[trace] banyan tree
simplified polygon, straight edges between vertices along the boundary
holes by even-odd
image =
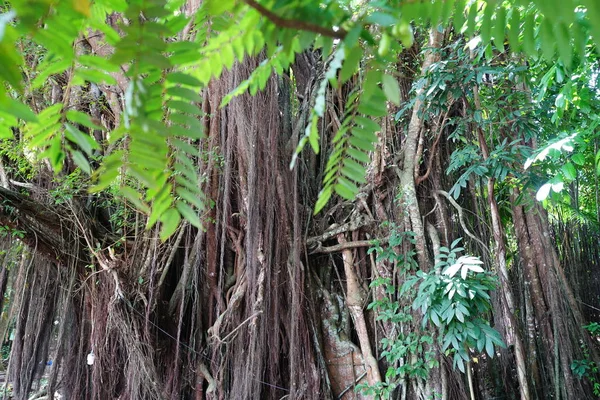
[[[600,40],[600,10],[594,0],[511,1],[471,0],[392,1],[162,0],[29,1],[0,2],[0,280],[3,398],[26,399],[287,399],[591,399],[600,396],[599,356],[600,318],[598,139],[598,67],[595,40]]]

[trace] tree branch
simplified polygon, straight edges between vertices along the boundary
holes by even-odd
[[[442,136],[445,123],[447,119],[450,108],[449,107],[444,116],[441,124],[439,130],[437,137],[432,146],[430,154],[428,161],[428,165],[427,170],[425,174],[416,178],[415,185],[417,186],[429,177],[432,169],[437,147]]]
[[[62,231],[61,221],[69,220],[61,217],[61,215],[42,204],[31,200],[19,193],[0,187],[0,225],[8,227],[12,230],[22,232],[21,240],[26,244],[51,259],[58,259],[62,254],[65,244]]]
[[[485,244],[477,237],[472,233],[468,229],[464,220],[464,216],[463,209],[446,191],[438,190],[435,192],[445,197],[458,212],[459,220],[460,224],[464,231],[468,236],[479,244],[489,253],[489,250]]]
[[[339,39],[344,39],[348,32],[343,29],[334,30],[319,25],[304,21],[282,18],[256,1],[254,0],[243,0],[243,2],[267,18],[277,26],[281,28],[297,29],[298,30],[308,31],[320,34],[324,36]]]
[[[370,219],[359,216],[358,217],[342,225],[335,224],[331,226],[329,230],[319,236],[311,237],[306,239],[306,245],[311,246],[318,245],[319,243],[332,238],[336,236],[341,233],[352,231],[354,231],[364,226],[369,225],[374,222],[372,219]]]
[[[375,246],[375,240],[381,244],[387,242],[387,237],[382,239],[360,240],[356,241],[348,242],[341,244],[324,247],[319,243],[317,248],[310,252],[310,254],[321,253],[332,253],[341,251],[347,249]]]

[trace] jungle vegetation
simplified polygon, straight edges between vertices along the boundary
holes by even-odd
[[[600,4],[595,0],[72,0],[5,0],[0,3],[0,333],[2,340],[2,398],[131,399],[521,399],[590,399],[600,397],[600,297],[599,84]]]

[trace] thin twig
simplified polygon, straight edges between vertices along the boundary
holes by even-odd
[[[445,197],[458,212],[459,219],[461,226],[466,234],[471,238],[481,245],[483,249],[485,249],[489,253],[487,246],[478,238],[474,234],[470,232],[466,225],[464,220],[463,209],[448,193],[442,190],[435,191]]]
[[[338,39],[344,39],[348,32],[341,28],[337,30],[330,29],[313,23],[299,20],[286,19],[279,16],[254,0],[243,0],[244,3],[256,10],[262,15],[266,17],[277,26],[283,28],[287,28],[313,32],[321,35]]]
[[[348,242],[341,244],[324,247],[319,244],[317,248],[310,252],[310,254],[321,253],[332,253],[341,251],[347,249],[373,246],[377,242],[382,243],[386,243],[388,239],[384,238],[382,239],[360,240],[356,241]]]

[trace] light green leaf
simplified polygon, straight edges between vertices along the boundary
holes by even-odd
[[[323,188],[319,194],[315,207],[314,213],[315,215],[319,213],[328,202],[331,197],[333,190],[331,186],[330,186]]]
[[[349,140],[349,143],[353,146],[359,149],[366,151],[373,151],[376,149],[375,148],[372,142],[364,140],[358,137],[352,136],[351,136]]]
[[[509,39],[510,47],[512,52],[519,52],[520,48],[519,35],[520,37],[520,28],[521,18],[519,10],[516,6],[511,11],[509,31],[508,36],[509,34]]]
[[[116,85],[117,83],[116,79],[111,75],[106,72],[100,70],[88,68],[77,68],[75,71],[74,76],[77,80],[75,82],[83,84],[86,80],[87,81],[99,84],[106,83],[112,85]]]
[[[571,34],[568,27],[562,22],[559,22],[554,24],[554,36],[556,39],[556,43],[558,47],[559,54],[561,59],[567,68],[571,67],[573,55],[573,46],[570,41]]]
[[[167,94],[174,97],[179,97],[189,101],[200,103],[202,102],[202,98],[197,91],[183,87],[175,86],[167,89]]]
[[[336,184],[334,187],[335,190],[338,195],[347,200],[352,200],[356,197],[356,193],[349,189],[345,186],[340,184]]]
[[[345,188],[348,192],[344,191],[344,193],[351,193],[351,197],[348,199],[353,199],[359,191],[359,188],[353,183],[349,180],[342,176],[341,175],[338,179],[338,185],[336,185],[336,192],[341,195],[344,196],[337,190],[340,186]]]
[[[104,128],[98,125],[91,120],[90,116],[80,111],[76,110],[69,110],[66,114],[67,119],[72,122],[80,124],[88,128],[98,130],[104,130]]]
[[[397,106],[400,106],[400,99],[401,101],[400,93],[400,89],[399,85],[397,81],[393,76],[386,74],[382,75],[382,82],[383,90],[388,100]]]
[[[198,87],[202,85],[199,80],[187,74],[180,72],[172,72],[166,76],[166,80],[169,82],[182,84],[185,85]]]
[[[77,144],[86,154],[91,155],[92,151],[92,146],[89,139],[94,140],[90,136],[83,133],[70,124],[66,123],[65,125],[66,133],[67,138]]]
[[[78,167],[87,174],[91,176],[91,168],[87,159],[81,152],[77,150],[72,150],[71,153],[73,160]]]
[[[176,207],[179,212],[186,220],[199,229],[201,229],[202,225],[197,213],[194,209],[184,202],[180,201],[176,201]]]
[[[359,44],[352,48],[346,48],[346,58],[344,62],[340,71],[340,79],[341,83],[345,83],[355,74],[356,74],[359,68],[361,59],[362,59],[363,51]]]
[[[161,215],[160,220],[162,224],[160,232],[160,239],[165,242],[177,229],[181,220],[181,216],[177,210],[178,209],[170,208]]]
[[[203,210],[205,207],[204,203],[202,199],[202,195],[199,191],[197,184],[190,187],[190,185],[186,185],[186,187],[177,187],[175,191],[176,191],[177,195],[200,210]],[[179,179],[178,183],[182,181]]]
[[[369,163],[370,161],[370,157],[365,153],[357,149],[351,147],[347,149],[348,156],[349,155],[359,161],[365,163]]]
[[[506,24],[506,10],[501,4],[496,11],[496,18],[494,24],[494,32],[493,30],[494,38],[494,43],[496,47],[499,51],[504,51],[504,44]]]
[[[523,28],[523,43],[522,41],[523,48],[526,53],[531,56],[536,55],[535,41],[534,30],[535,21],[535,17],[532,12],[526,16]]]
[[[123,186],[119,188],[119,193],[128,200],[140,211],[147,213],[151,212],[149,208],[141,199],[141,194],[136,190],[128,186]]]
[[[235,0],[206,0],[205,4],[209,13],[216,16],[221,14],[232,9],[235,4]]]
[[[571,181],[576,179],[577,177],[577,173],[576,169],[572,163],[568,162],[561,167],[561,170],[566,178]]]
[[[375,11],[369,15],[366,19],[367,23],[375,24],[381,26],[392,26],[398,22],[396,17],[390,14],[378,11]]]
[[[318,154],[320,146],[319,144],[318,123],[318,115],[314,114],[310,124],[306,129],[306,135],[313,150],[315,154]]]
[[[541,43],[542,53],[545,59],[550,62],[553,61],[554,56],[555,52],[555,39],[552,32],[552,24],[546,17],[543,21],[540,27],[540,39]]]
[[[3,105],[4,111],[10,114],[27,122],[37,122],[38,120],[37,116],[31,110],[28,106],[18,101],[11,98],[8,98],[5,105]]]
[[[235,58],[233,48],[231,44],[226,44],[222,46],[221,51],[221,60],[223,64],[227,69],[231,69],[235,60]]]

